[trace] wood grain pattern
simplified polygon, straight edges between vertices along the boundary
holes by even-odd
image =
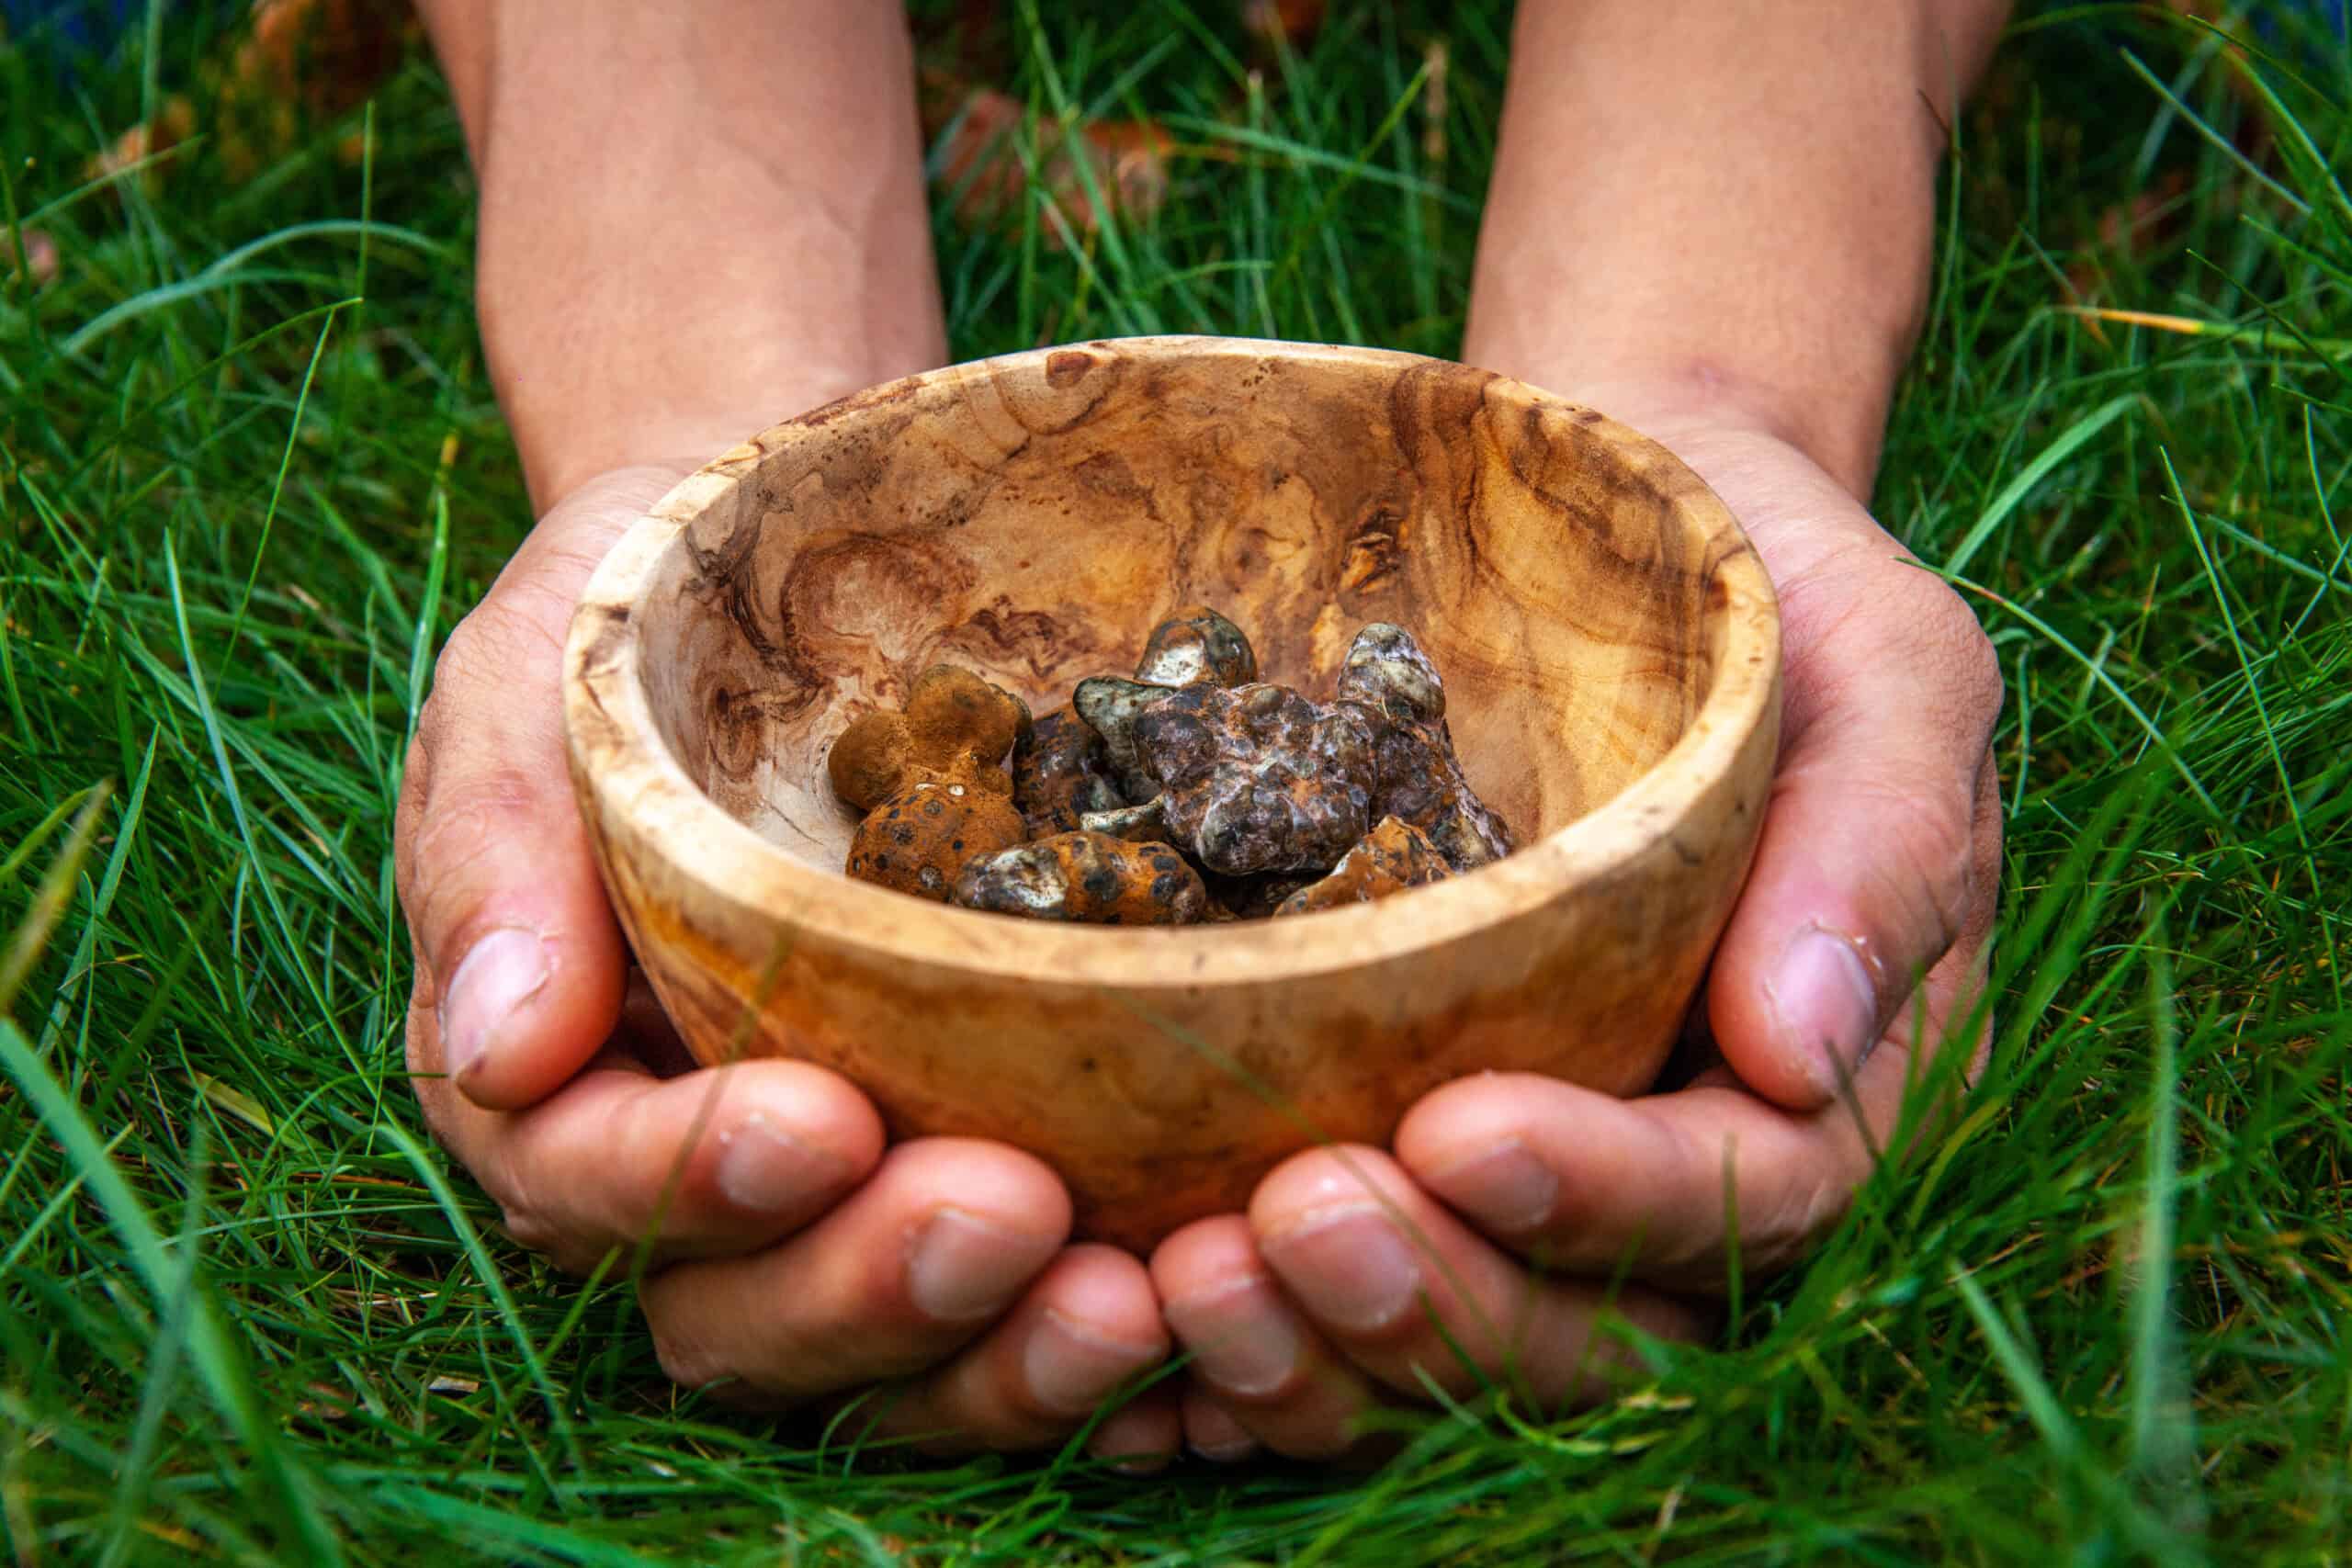
[[[1597,412],[1464,366],[1367,350],[1204,337],[1090,343],[951,367],[867,391],[770,429],[685,480],[628,534],[597,572],[572,626],[566,708],[574,782],[620,917],[657,991],[701,1061],[787,1053],[834,1066],[873,1097],[895,1132],[1000,1137],[1046,1157],[1071,1185],[1083,1234],[1140,1247],[1192,1217],[1238,1204],[1272,1162],[1319,1137],[1384,1141],[1415,1097],[1478,1068],[1534,1069],[1621,1094],[1656,1077],[1745,874],[1760,825],[1778,736],[1780,636],[1770,582],[1724,507],[1667,451]],[[1464,770],[1526,846],[1499,865],[1381,901],[1255,926],[1145,931],[1056,926],[924,903],[839,874],[855,818],[831,795],[823,763],[831,738],[938,661],[964,664],[1048,710],[1083,676],[1130,669],[1150,626],[1179,604],[1212,603],[1247,628],[1268,677],[1325,695],[1352,633],[1374,619],[1411,627],[1443,672]]]

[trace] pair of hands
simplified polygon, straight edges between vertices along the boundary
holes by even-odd
[[[628,964],[568,784],[559,690],[570,613],[597,560],[687,466],[638,467],[589,480],[549,511],[446,649],[401,784],[396,873],[416,953],[407,1050],[428,1122],[503,1209],[514,1236],[574,1271],[650,1247],[641,1302],[666,1371],[770,1404],[832,1404],[885,1389],[868,1406],[878,1430],[941,1449],[1036,1447],[1066,1439],[1115,1390],[1181,1348],[1191,1362],[1094,1428],[1095,1452],[1148,1466],[1186,1444],[1212,1459],[1347,1454],[1367,1411],[1502,1381],[1550,1406],[1596,1396],[1618,1356],[1596,1332],[1605,1307],[1665,1337],[1705,1333],[1731,1264],[1760,1273],[1792,1263],[1842,1212],[1900,1109],[1917,1043],[1939,1043],[1973,1005],[1991,923],[2001,829],[1988,744],[2002,690],[1993,653],[1965,604],[1905,554],[1834,478],[1769,430],[1671,407],[1629,413],[1699,471],[1735,511],[1760,551],[1782,602],[1786,693],[1782,752],[1755,868],[1718,951],[1704,1000],[1721,1061],[1683,1089],[1623,1101],[1537,1077],[1487,1075],[1442,1087],[1411,1110],[1390,1149],[1336,1147],[1298,1155],[1264,1179],[1245,1213],[1203,1220],[1166,1240],[1147,1262],[1108,1247],[1069,1244],[1069,1200],[1044,1163],[1009,1146],[951,1138],[888,1144],[874,1108],[838,1076],[789,1060],[691,1069]]]

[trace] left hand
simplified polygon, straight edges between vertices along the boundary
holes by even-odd
[[[1599,1398],[1631,1357],[1596,1328],[1605,1306],[1656,1337],[1692,1338],[1709,1331],[1731,1267],[1759,1275],[1794,1263],[1839,1218],[1895,1122],[1918,1047],[1933,1051],[1966,1020],[1980,990],[1998,875],[2001,811],[1988,748],[2003,690],[1993,650],[1965,604],[1907,554],[1827,472],[1771,431],[1720,416],[1626,409],[1622,415],[1690,462],[1740,518],[1776,583],[1783,622],[1785,699],[1781,753],[1754,869],[1715,954],[1705,1001],[1721,1064],[1685,1088],[1625,1101],[1536,1075],[1486,1075],[1442,1086],[1409,1111],[1390,1151],[1340,1145],[1295,1156],[1259,1185],[1247,1213],[1199,1221],[1160,1244],[1150,1268],[1168,1323],[1193,1359],[1184,1411],[1188,1442],[1209,1458],[1236,1459],[1260,1446],[1294,1458],[1335,1458],[1357,1447],[1359,1417],[1380,1404],[1425,1399],[1425,1380],[1458,1398],[1495,1382],[1549,1409]],[[1726,1234],[1728,1181],[1739,1234]]]

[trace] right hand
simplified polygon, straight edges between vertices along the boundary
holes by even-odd
[[[1072,1207],[1063,1185],[1041,1161],[1008,1146],[967,1139],[925,1138],[888,1146],[877,1112],[848,1081],[811,1064],[773,1058],[661,1075],[661,1023],[623,1022],[630,955],[602,886],[568,778],[560,704],[561,655],[572,609],[597,561],[683,473],[684,465],[609,472],[581,486],[548,513],[444,649],[403,776],[395,836],[397,882],[415,954],[406,1052],[427,1122],[497,1203],[514,1239],[574,1272],[592,1269],[615,1250],[622,1271],[650,1248],[640,1300],[663,1368],[674,1378],[772,1404],[832,1404],[886,1383],[888,1396],[865,1405],[879,1434],[912,1438],[933,1449],[1026,1448],[1063,1441],[1115,1388],[1164,1359],[1170,1346],[1145,1267],[1123,1250],[1067,1243]],[[1165,1461],[1180,1438],[1174,1396],[1155,1390],[1102,1423],[1092,1450],[1139,1466]]]

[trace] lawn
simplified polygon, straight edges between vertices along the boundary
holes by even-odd
[[[698,1562],[2301,1561],[2352,1551],[2352,51],[2314,27],[2271,23],[2240,49],[2154,6],[2027,9],[1955,136],[1930,321],[1896,408],[1875,505],[1890,530],[1977,606],[2010,678],[1997,753],[2008,819],[1994,1059],[1962,1121],[1878,1176],[1808,1268],[1745,1294],[1719,1343],[1657,1352],[1654,1385],[1611,1407],[1545,1421],[1496,1400],[1435,1416],[1375,1474],[1187,1464],[1139,1484],[1068,1454],[945,1464],[710,1407],[662,1380],[624,1279],[582,1291],[504,1240],[493,1208],[430,1146],[401,1072],[408,962],[389,862],[399,763],[438,648],[528,521],[470,319],[471,197],[459,131],[430,59],[415,52],[360,107],[301,125],[250,170],[203,137],[131,174],[92,180],[85,160],[176,90],[209,127],[225,39],[209,22],[157,6],[114,53],[69,81],[21,47],[0,51],[0,1533],[20,1562]],[[940,199],[939,255],[958,356],[1091,336],[1188,330],[1455,350],[1504,65],[1507,6],[1340,2],[1312,46],[1254,74],[1230,6],[1017,6],[991,72],[1037,118],[1153,115],[1176,141],[1164,205],[1080,234],[1034,194],[977,226]]]

